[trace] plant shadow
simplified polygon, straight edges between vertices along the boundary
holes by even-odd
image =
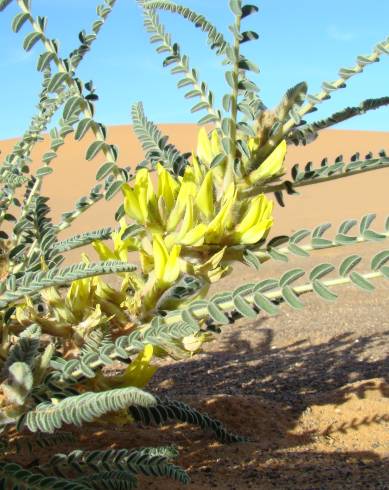
[[[231,430],[250,437],[246,449],[239,449],[245,458],[238,457],[232,448],[221,452],[225,459],[234,461],[236,470],[244,478],[235,488],[389,488],[389,443],[389,356],[387,350],[389,331],[357,337],[351,332],[345,332],[313,346],[307,338],[282,347],[274,346],[274,330],[263,327],[254,339],[252,324],[249,337],[238,330],[231,330],[205,352],[185,361],[162,365],[148,388],[160,396],[183,400],[219,419]],[[184,461],[192,465],[197,476],[207,457],[211,475],[208,483],[217,482],[220,462],[210,439],[207,450],[199,438],[197,445],[191,438]],[[344,487],[344,481],[351,476],[354,483],[349,487]],[[379,441],[373,438],[380,432]]]
[[[181,362],[164,362],[149,385],[148,390],[156,394],[183,401],[219,420],[231,431],[248,437],[250,442],[238,444],[221,444],[209,433],[205,434],[198,428],[182,423],[173,423],[158,427],[143,427],[137,424],[122,426],[87,424],[80,433],[73,428],[69,428],[80,441],[79,448],[86,450],[113,448],[127,448],[176,444],[180,453],[177,463],[189,471],[192,481],[190,488],[196,490],[212,488],[233,489],[335,489],[360,488],[389,489],[389,414],[387,409],[389,394],[389,357],[387,351],[389,331],[355,338],[352,332],[346,332],[314,345],[304,338],[282,347],[274,346],[274,331],[270,328],[262,328],[249,336],[231,326],[218,340],[208,346],[208,351]],[[141,477],[141,488],[175,490],[183,487],[179,483],[163,478],[153,479]],[[48,458],[47,450],[33,454],[42,463]],[[65,452],[75,447],[61,447],[60,451]]]
[[[355,392],[360,399],[371,385],[369,382],[348,388],[347,384],[367,381],[373,378],[382,378],[382,396],[388,397],[389,367],[389,356],[387,349],[389,338],[389,330],[375,334],[355,338],[352,332],[347,332],[334,336],[327,341],[312,345],[308,339],[299,340],[284,347],[273,346],[274,331],[270,328],[261,328],[258,342],[253,345],[253,335],[248,341],[238,329],[231,333],[215,348],[215,344],[211,344],[212,350],[200,354],[191,359],[164,365],[159,369],[148,387],[153,392],[171,397],[185,394],[208,395],[227,394],[257,396],[286,404],[298,412],[304,411],[312,403],[321,402],[342,403],[350,392]]]

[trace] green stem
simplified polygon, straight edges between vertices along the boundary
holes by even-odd
[[[224,256],[224,260],[228,263],[238,261],[242,261],[244,249],[241,247],[234,249],[234,247],[229,247]],[[318,251],[322,252],[327,249],[336,248],[344,245],[333,240],[324,247],[315,247],[311,244],[298,245],[300,248],[308,253]],[[264,250],[249,250],[257,256],[261,263],[265,263],[272,258],[268,251]],[[202,250],[211,256],[220,250],[220,247],[211,245],[203,245]],[[191,251],[190,247],[183,247],[181,255],[184,259],[188,257],[193,261],[193,254]],[[293,254],[286,245],[285,247],[276,247],[276,251],[284,255],[288,255]],[[371,242],[371,241],[360,234],[352,244],[353,245],[362,243]],[[387,238],[389,238],[389,231],[387,232],[379,232]]]
[[[215,123],[216,127],[220,127],[220,115],[213,105],[213,101],[209,100],[209,94],[205,84],[196,79],[191,68],[189,67],[189,63],[187,57],[183,56],[180,53],[179,58],[176,62],[177,66],[180,70],[180,72],[184,73],[186,78],[190,79],[194,89],[200,93],[200,101],[207,103],[207,112],[211,115],[215,117]],[[144,17],[152,26],[153,32],[157,34],[166,51],[171,55],[177,55],[173,47],[170,34],[166,32],[162,24],[160,24],[158,15],[151,9],[144,8]]]
[[[378,44],[371,54],[363,56],[364,60],[360,61],[358,57],[356,65],[352,68],[348,70],[348,74],[340,77],[335,81],[331,83],[331,90],[324,88],[314,96],[316,100],[312,100],[301,107],[298,111],[299,116],[302,117],[318,104],[329,98],[330,92],[345,87],[345,81],[349,78],[359,73],[363,72],[365,65],[379,61],[382,51],[378,51]],[[282,130],[277,138],[269,139],[264,146],[263,149],[264,158],[269,155],[282,139],[284,139],[295,125],[294,119],[289,119],[283,126]],[[386,40],[382,43],[385,49],[388,49],[389,44]]]
[[[191,313],[197,321],[203,319],[209,316],[208,309],[206,306],[198,306],[195,305],[189,309]],[[325,281],[321,281],[323,285],[328,287],[351,283],[350,277],[343,277]],[[182,320],[182,313],[178,311],[166,316],[163,321],[166,325],[170,325]],[[292,287],[293,291],[298,295],[313,291],[313,286],[311,282],[303,285]],[[218,307],[225,312],[231,311],[235,309],[233,299],[218,303]],[[277,289],[277,290],[265,293],[266,298],[270,300],[275,300],[283,297],[281,289]],[[384,277],[381,271],[379,271],[361,274],[361,276],[366,279],[374,279],[380,277]],[[254,304],[254,295],[250,293],[241,295],[248,303]]]
[[[383,163],[377,166],[373,166],[360,169],[356,170],[344,171],[340,173],[335,174],[321,177],[314,178],[310,178],[292,183],[293,188],[301,187],[326,182],[343,178],[379,169],[384,168],[389,166],[389,162],[386,162],[382,159],[377,159],[377,161],[382,160]],[[278,184],[265,186],[262,190],[262,192],[267,193],[272,193],[278,191],[287,190],[284,182]],[[249,194],[245,194],[245,197],[249,197]],[[375,160],[371,160],[369,162],[371,163]]]
[[[230,168],[233,169],[236,156],[236,138],[237,116],[238,112],[237,105],[238,107],[239,79],[239,71],[240,49],[240,41],[238,37],[234,35],[233,54],[234,52],[233,75],[233,85],[231,97],[231,112],[230,141],[231,146],[230,150],[230,154],[228,156],[228,164]],[[235,24],[236,32],[240,33],[241,25],[241,15],[235,15]]]
[[[200,320],[209,316],[208,308],[205,306],[199,306],[190,307],[190,312],[196,320]],[[321,281],[323,285],[328,287],[351,283],[351,279],[348,277],[343,277],[325,281]],[[164,317],[163,322],[166,325],[171,325],[183,320],[181,311],[178,311]],[[308,283],[303,285],[294,287],[293,290],[296,294],[300,295],[312,291],[313,287],[311,283]],[[218,307],[225,312],[231,311],[235,309],[235,306],[233,300],[229,300],[218,303]],[[263,294],[270,300],[275,300],[282,297],[282,292],[280,289]],[[362,274],[360,275],[366,279],[373,279],[385,276],[379,271]],[[89,364],[90,368],[95,369],[104,364],[101,359],[97,359],[97,360]],[[83,375],[82,370],[76,368],[71,374],[71,376],[77,379]],[[253,304],[254,302],[254,296],[251,294],[241,294],[247,302]],[[113,361],[121,355],[115,350],[108,355]],[[126,348],[126,350],[129,354],[134,352],[134,347]],[[147,324],[142,327],[142,330],[147,330],[148,326]]]
[[[334,248],[342,246],[342,244],[333,241],[324,247],[314,247],[310,244],[302,245],[298,247],[300,248],[308,253],[314,251],[322,251],[327,249]],[[271,255],[266,251],[252,251],[260,260],[262,264],[263,263],[271,259]],[[358,244],[368,242],[372,240],[368,240],[362,236],[358,236],[352,244]],[[291,253],[287,246],[275,249],[280,253],[286,255]],[[385,232],[381,234],[389,238],[389,232]]]

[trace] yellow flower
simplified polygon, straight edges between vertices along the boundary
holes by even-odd
[[[139,249],[139,239],[135,237],[129,237],[122,241],[122,237],[127,227],[125,218],[122,218],[119,223],[120,223],[120,230],[112,232],[112,238],[114,246],[113,252],[103,241],[98,240],[93,242],[92,245],[95,250],[99,256],[100,260],[120,260],[124,262],[128,262],[128,251],[133,251]]]
[[[156,303],[163,292],[173,284],[179,278],[181,271],[180,255],[181,249],[181,245],[175,244],[169,249],[161,234],[154,234],[152,240],[152,249],[151,253],[143,251],[141,253],[141,260],[143,272],[147,272],[148,278],[141,293],[143,297],[143,305],[145,313],[155,307]]]
[[[216,130],[211,131],[211,138],[209,139],[206,129],[203,127],[201,127],[198,137],[197,151],[197,155],[201,162],[202,163],[208,166],[212,163],[213,159],[219,154],[222,153],[219,137]]]
[[[247,176],[243,180],[240,186],[242,188],[260,184],[280,175],[283,173],[283,165],[286,153],[287,146],[284,139],[263,162],[254,170]]]
[[[99,373],[96,376],[92,382],[95,389],[104,390],[115,388],[135,387],[142,388],[147,384],[157,369],[157,367],[150,364],[152,359],[154,350],[152,344],[147,344],[142,352],[128,365],[123,374],[119,375],[106,377]]]
[[[234,203],[235,204],[237,193],[234,182],[232,182],[228,188],[222,200],[220,210],[208,225],[206,233],[206,243],[215,244],[224,242],[224,238],[228,235],[228,229],[231,222],[231,214]]]
[[[196,201],[195,201],[197,206],[205,217],[207,220],[211,219],[214,214],[215,210],[214,201],[215,197],[214,195],[213,184],[212,171],[208,171],[202,183],[201,184],[197,194]]]
[[[193,174],[193,178],[196,185],[200,185],[203,180],[206,170],[202,164],[201,165],[197,157],[194,153],[192,153],[192,157],[191,164]]]
[[[146,225],[156,231],[160,231],[161,227],[161,219],[158,207],[157,197],[154,191],[149,172],[147,169],[143,168],[137,171],[134,188],[132,188],[127,184],[123,184],[122,189],[124,196],[124,207],[126,214],[140,224]]]
[[[225,245],[223,248],[214,254],[206,261],[201,264],[194,265],[192,273],[196,276],[200,275],[207,278],[210,283],[217,282],[223,276],[227,274],[230,270],[230,266],[221,266],[220,263],[224,256],[227,247]],[[204,289],[203,297],[208,290],[208,289]]]
[[[259,148],[259,138],[257,137],[249,137],[248,142],[247,142],[249,150],[250,150],[251,154],[254,154]]]
[[[260,185],[282,174],[286,147],[285,140],[259,165],[252,160],[260,149],[258,139],[242,136],[250,150],[242,157],[243,169],[248,174],[238,178],[235,171],[225,158],[220,164],[211,169],[210,165],[218,155],[224,155],[218,131],[214,130],[208,135],[205,129],[201,127],[198,137],[197,153],[192,155],[192,160],[187,166],[183,176],[174,176],[160,164],[157,165],[157,191],[153,187],[149,171],[145,169],[138,170],[133,187],[123,184],[124,206],[127,216],[144,226],[145,232],[136,242],[140,255],[141,266],[145,281],[136,292],[138,296],[125,300],[126,305],[141,303],[145,318],[155,308],[160,298],[182,278],[182,274],[191,274],[205,279],[208,285],[229,272],[228,257],[228,247],[236,245],[251,245],[257,243],[267,235],[273,223],[272,204],[260,191]],[[128,260],[124,250],[133,243],[123,241],[119,232],[114,238],[114,251],[110,253],[102,244],[98,249],[101,257]],[[251,192],[250,197],[244,197],[247,191]]]
[[[251,200],[247,210],[241,221],[235,228],[233,236],[236,243],[248,244],[252,244],[256,243],[266,235],[270,229],[273,223],[272,211],[273,207],[273,203],[266,198],[262,193],[261,195],[255,197]]]
[[[170,213],[173,208],[175,204],[176,197],[178,193],[179,187],[178,183],[171,175],[161,164],[157,164],[158,188],[157,197],[163,199],[167,210]]]
[[[84,319],[77,324],[72,326],[74,332],[73,339],[80,347],[84,342],[93,329],[113,318],[108,318],[101,310],[101,305],[97,303],[94,309],[89,308],[84,311],[84,315],[89,314]]]
[[[175,230],[178,225],[182,219],[184,215],[188,200],[191,197],[195,197],[197,192],[197,188],[195,183],[191,179],[190,167],[187,167],[183,178],[180,184],[180,188],[177,196],[175,205],[167,221],[166,228],[168,232]]]
[[[197,171],[198,158],[202,165],[208,168],[215,158],[216,156],[224,154],[219,136],[217,130],[212,130],[210,137],[208,135],[204,127],[199,130],[198,138],[196,159],[192,158],[192,165],[194,168],[195,175],[197,175],[196,169]],[[223,179],[229,171],[227,164],[227,155],[216,167],[212,169],[212,173],[215,180],[221,185],[223,181]]]
[[[85,313],[87,309],[90,309],[93,304],[93,300],[92,297],[94,293],[94,278],[92,277],[90,278],[80,279],[72,282],[66,296],[65,303],[66,307],[71,311],[74,316],[80,320],[84,318]]]
[[[155,276],[158,286],[165,287],[173,283],[178,277],[180,273],[180,269],[179,256],[181,248],[178,244],[174,245],[169,252],[161,235],[155,234],[153,237],[153,246],[154,268]]]

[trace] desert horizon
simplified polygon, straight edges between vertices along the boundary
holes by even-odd
[[[302,227],[313,227],[324,222],[330,222],[336,227],[344,220],[350,218],[360,219],[367,212],[377,213],[376,228],[381,229],[387,210],[387,180],[389,176],[389,167],[317,185],[307,186],[299,189],[301,196],[285,196],[285,209],[275,202],[274,209],[275,222],[272,232],[273,236],[279,234],[289,234]],[[104,159],[98,157],[91,161],[85,161],[85,150],[92,141],[92,137],[89,133],[81,142],[75,141],[70,134],[66,139],[66,144],[58,150],[58,158],[51,162],[55,172],[45,178],[42,190],[42,195],[48,196],[54,224],[59,221],[61,213],[72,210],[76,201],[83,195],[87,195],[96,182],[95,174]],[[360,152],[362,158],[370,151],[376,154],[382,149],[389,151],[389,132],[378,131],[344,130],[329,129],[321,132],[317,140],[306,146],[288,146],[286,165],[288,172],[295,163],[305,164],[311,160],[316,168],[325,156],[331,163],[340,154],[344,154],[344,160],[348,161],[353,153]],[[75,220],[71,228],[63,231],[59,237],[63,239],[82,232],[110,226],[115,227],[114,213],[120,204],[121,195],[117,194],[112,201],[107,202],[102,200]],[[144,159],[143,151],[130,125],[108,126],[107,142],[116,144],[119,148],[119,164],[133,166]],[[161,131],[169,137],[169,141],[183,151],[193,151],[196,147],[198,126],[194,124],[159,124]],[[30,168],[39,168],[41,155],[48,149],[48,138],[46,134],[44,140],[36,145],[32,154],[33,163]],[[5,156],[18,139],[14,139],[0,141],[0,149]],[[72,262],[78,258],[81,248],[67,255],[66,262]],[[368,201],[369,209],[365,208]]]

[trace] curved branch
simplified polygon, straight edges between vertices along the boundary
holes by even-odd
[[[287,139],[288,144],[293,144],[297,146],[301,144],[305,145],[315,140],[318,136],[318,132],[356,116],[364,114],[371,110],[375,110],[381,107],[389,105],[389,97],[380,97],[382,98],[367,99],[357,106],[346,108],[333,114],[327,118],[295,128],[289,135]]]
[[[229,44],[224,38],[223,34],[219,32],[215,26],[202,15],[199,14],[187,7],[164,0],[144,0],[140,2],[143,8],[154,10],[158,9],[172,12],[180,15],[195,25],[195,27],[200,29],[208,34],[208,42],[212,50],[215,49],[217,54],[224,54]]]
[[[147,32],[151,33],[151,42],[162,44],[157,49],[158,52],[165,52],[169,55],[165,58],[164,65],[176,64],[171,73],[182,73],[183,77],[178,83],[178,87],[182,87],[192,85],[194,88],[185,95],[186,98],[199,97],[201,101],[192,107],[192,112],[204,109],[209,113],[199,120],[199,124],[214,122],[220,126],[221,116],[220,111],[214,108],[214,95],[208,88],[207,84],[199,80],[197,71],[189,67],[189,58],[185,55],[181,55],[178,44],[172,42],[170,34],[166,31],[158,16],[154,10],[149,10],[144,8],[144,24]],[[144,2],[139,2],[142,7]]]
[[[389,165],[389,159],[383,150],[377,157],[373,159],[371,153],[366,155],[365,159],[359,160],[359,152],[353,155],[350,162],[346,163],[342,161],[342,155],[338,156],[333,164],[328,164],[325,159],[320,167],[316,168],[312,168],[311,162],[307,163],[303,171],[299,171],[299,166],[297,163],[292,169],[292,177],[293,181],[286,181],[276,184],[270,184],[263,187],[263,192],[268,193],[273,192],[273,193],[285,191],[289,194],[295,193],[293,189],[306,186],[339,179],[388,167]]]
[[[341,68],[339,71],[339,78],[332,82],[323,82],[321,92],[314,95],[307,95],[308,102],[298,110],[298,115],[300,118],[314,109],[317,105],[331,97],[330,93],[339,89],[346,87],[345,81],[355,75],[363,72],[365,66],[379,61],[382,54],[389,54],[389,38],[387,38],[376,45],[371,54],[363,56],[358,56],[356,64],[351,68]],[[294,119],[289,119],[283,126],[282,130],[276,138],[271,139],[264,145],[263,154],[266,156],[272,152],[279,142],[287,136],[296,124]]]

